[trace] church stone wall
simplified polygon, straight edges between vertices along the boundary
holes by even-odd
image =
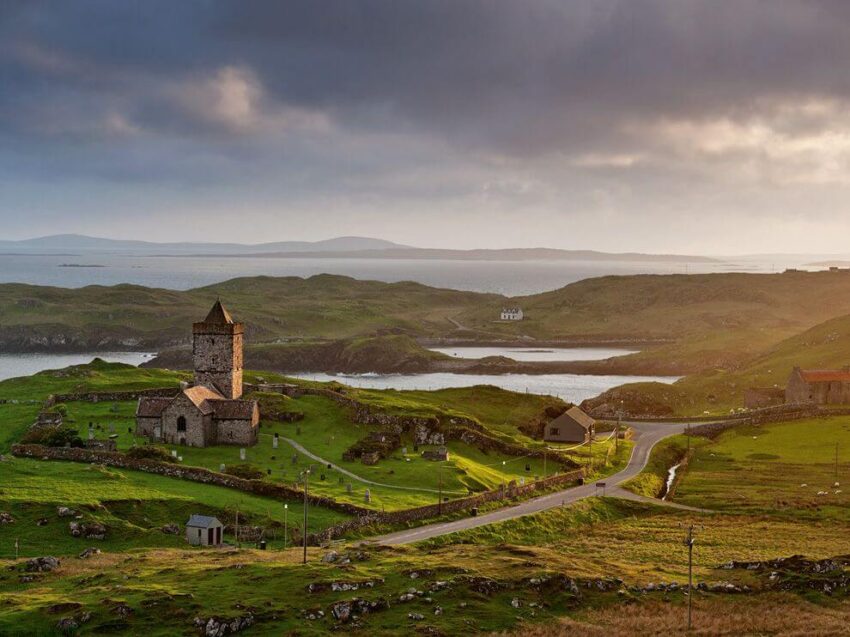
[[[153,440],[155,440],[155,434],[156,428],[160,426],[161,422],[161,418],[136,417],[136,435],[148,437]]]
[[[227,398],[239,398],[242,394],[242,366],[243,330],[241,324],[221,324],[196,323],[193,327],[193,358],[196,384],[216,387]]]
[[[254,446],[257,442],[258,434],[258,429],[257,425],[248,420],[242,420],[234,419],[232,420],[217,420],[217,444],[224,445]]]
[[[162,430],[163,442],[176,445],[183,444],[196,447],[203,447],[214,443],[212,432],[213,425],[211,415],[204,415],[186,396],[180,395],[162,412]],[[182,416],[186,421],[186,431],[177,431],[178,419]]]

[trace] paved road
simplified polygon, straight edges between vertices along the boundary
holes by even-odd
[[[469,517],[445,523],[437,523],[373,538],[368,542],[388,545],[412,543],[439,536],[536,513],[596,495],[596,484],[590,483],[533,499],[511,506],[474,517]],[[684,431],[685,423],[642,423],[626,423],[635,430],[635,444],[628,465],[621,471],[604,479],[607,485],[606,495],[624,498],[637,501],[644,501],[676,508],[695,510],[685,506],[636,495],[618,486],[636,475],[646,466],[652,449],[657,443],[667,437]]]

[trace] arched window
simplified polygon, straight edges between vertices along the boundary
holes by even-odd
[[[177,419],[177,431],[180,432],[185,432],[186,430],[186,418],[183,416],[179,416]]]

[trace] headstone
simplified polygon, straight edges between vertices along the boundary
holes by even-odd
[[[370,490],[366,489],[364,496],[364,500],[367,504],[371,502],[371,497]]]
[[[172,457],[177,458],[178,454],[177,450],[172,450],[171,453]]]
[[[353,487],[351,483],[347,483],[346,486],[346,490],[348,494],[351,494],[353,490]]]
[[[275,432],[273,439],[273,448],[276,449],[278,448],[279,440],[279,434]]]
[[[247,456],[245,448],[240,448],[239,453],[240,459],[241,461],[245,461]]]
[[[404,455],[406,456],[408,452],[407,453],[407,448],[405,445],[402,449],[402,455]]]
[[[94,435],[94,431],[90,422],[88,430],[88,440],[93,440],[95,436]]]
[[[292,455],[292,464],[297,464],[298,462],[298,455],[297,453]]]
[[[521,476],[519,479],[519,482],[520,486],[524,486],[525,482],[525,478]]]
[[[221,463],[219,467],[219,471],[223,473],[226,469],[226,465],[223,463]]]
[[[179,462],[182,462],[183,461],[183,457],[182,456],[178,456],[177,458]]]

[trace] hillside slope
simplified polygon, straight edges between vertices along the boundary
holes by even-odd
[[[249,342],[255,344],[314,338],[347,339],[392,332],[431,338],[461,337],[468,340],[565,339],[590,343],[615,340],[628,342],[663,341],[667,344],[598,366],[624,374],[630,366],[644,373],[662,372],[688,374],[716,368],[737,370],[787,338],[834,317],[850,313],[850,274],[843,272],[790,272],[782,274],[645,275],[606,277],[581,281],[552,292],[511,299],[499,295],[439,289],[411,282],[386,283],[335,276],[242,278],[183,292],[128,285],[66,289],[14,284],[0,285],[0,351],[79,351],[114,348],[159,349],[188,343],[190,323],[203,316],[213,300],[219,296],[247,327]],[[506,303],[523,306],[527,319],[520,322],[496,321],[500,308]]]

